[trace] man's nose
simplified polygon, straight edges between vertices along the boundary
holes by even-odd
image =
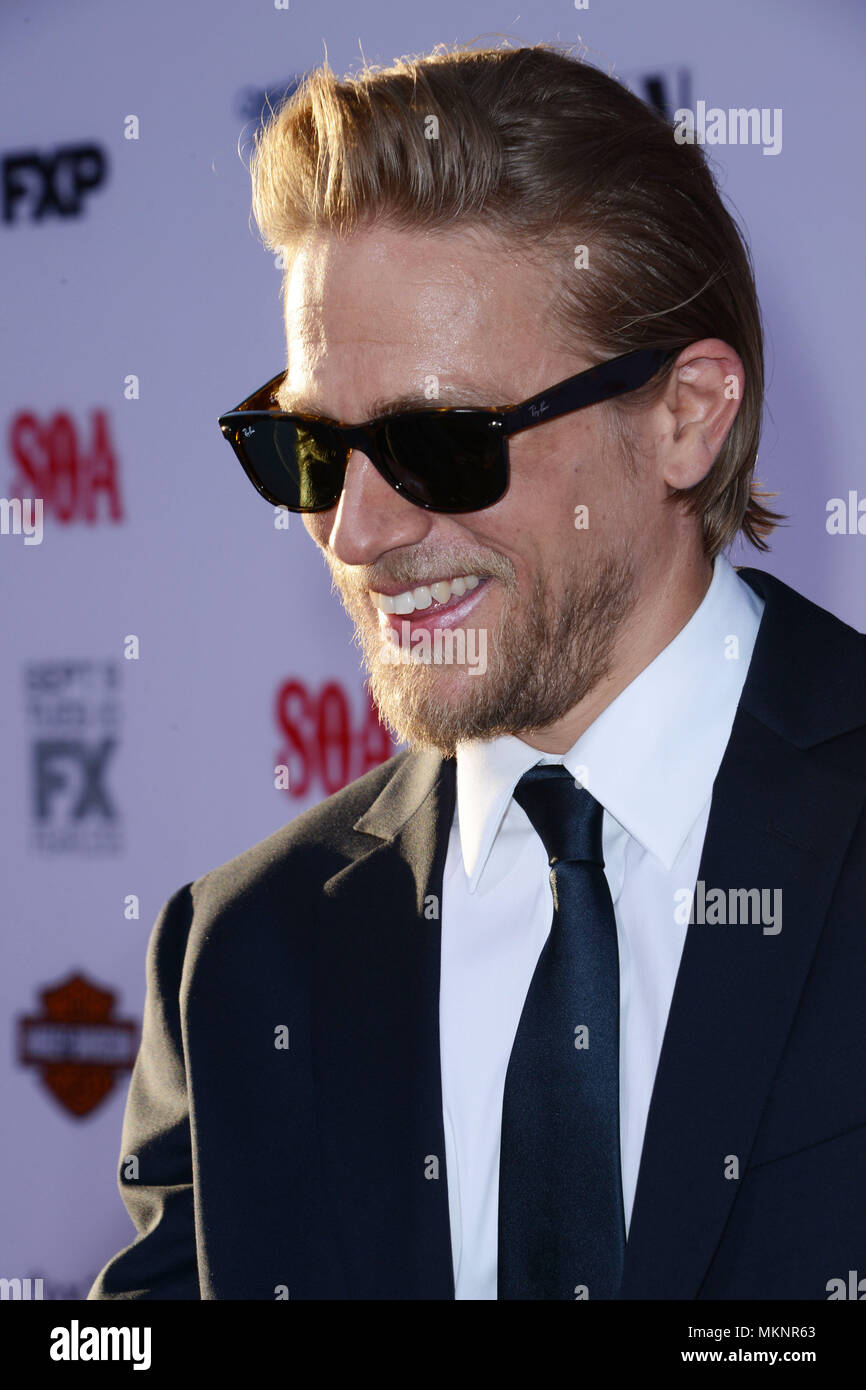
[[[387,550],[416,543],[425,538],[431,529],[435,514],[420,508],[399,495],[384,479],[367,456],[354,449],[349,456],[343,487],[328,540],[328,546],[338,559],[348,565],[372,564]]]

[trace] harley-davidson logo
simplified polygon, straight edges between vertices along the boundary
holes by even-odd
[[[137,1050],[137,1026],[133,1020],[112,1018],[116,995],[91,983],[81,973],[75,973],[60,984],[41,992],[42,1013],[19,1018],[19,1060],[22,1065],[37,1067],[43,1081],[58,1102],[73,1116],[80,1118],[92,1112],[111,1092],[118,1074],[132,1070]]]

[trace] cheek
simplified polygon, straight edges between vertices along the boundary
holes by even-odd
[[[325,548],[332,529],[336,512],[336,507],[327,512],[301,514],[303,525],[314,542],[321,548]]]
[[[600,449],[591,432],[585,429],[556,430],[552,424],[546,439],[539,438],[519,453],[512,448],[511,481],[505,501],[509,506],[509,518],[517,536],[532,531],[543,551],[561,551],[581,539],[585,544],[592,539],[593,529],[608,521],[608,514],[615,509],[615,500]]]
[[[551,493],[564,496],[577,486],[595,490],[604,475],[605,467],[604,439],[590,421],[580,421],[573,417],[563,418],[516,436],[510,444],[511,477],[513,484],[530,503],[538,503]]]

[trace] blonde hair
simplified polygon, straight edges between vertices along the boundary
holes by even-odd
[[[711,559],[741,531],[757,549],[767,550],[765,538],[783,517],[767,509],[753,478],[760,434],[764,383],[762,326],[750,255],[744,236],[722,201],[700,146],[675,143],[671,124],[612,77],[549,44],[512,48],[441,47],[426,57],[406,57],[340,81],[326,64],[310,73],[257,134],[251,162],[253,212],[266,247],[286,251],[311,231],[346,236],[377,221],[404,230],[481,229],[508,239],[556,278],[551,314],[562,345],[605,359],[643,346],[677,350],[706,336],[719,337],[737,351],[745,368],[743,400],[715,463],[698,486],[671,494],[701,519],[704,549]],[[608,404],[625,438],[629,413],[663,391],[672,363],[639,392]],[[571,271],[577,245],[587,246],[591,270]]]

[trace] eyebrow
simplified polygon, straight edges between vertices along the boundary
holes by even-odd
[[[482,388],[476,384],[457,383],[442,389],[436,397],[429,398],[420,392],[408,392],[396,396],[378,397],[370,402],[364,420],[384,417],[409,410],[434,409],[442,407],[491,409],[518,399],[514,395],[499,388]],[[276,395],[280,408],[290,413],[315,415],[330,419],[338,418],[324,410],[314,399],[301,395],[294,395],[281,386]]]

